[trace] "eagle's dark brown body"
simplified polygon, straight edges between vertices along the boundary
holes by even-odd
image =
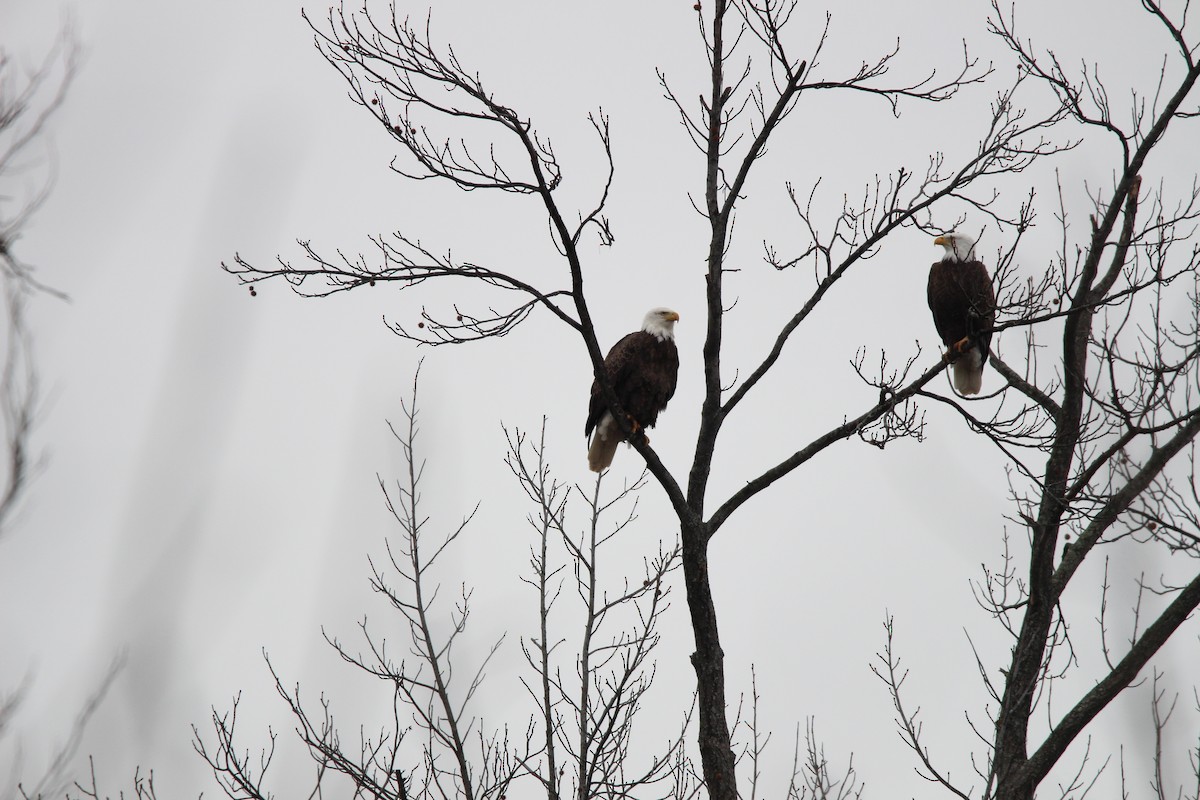
[[[678,352],[674,341],[669,339],[660,341],[653,335],[644,331],[638,331],[627,335],[615,344],[606,357],[604,365],[607,376],[617,395],[625,412],[642,428],[653,427],[659,415],[675,392],[679,365]],[[593,380],[585,435],[589,435],[608,409],[603,399],[599,383]]]
[[[955,371],[955,387],[964,394],[978,394],[983,368],[990,351],[991,331],[995,321],[995,302],[991,279],[985,266],[978,260],[959,261],[947,259],[934,263],[930,270],[927,289],[928,303],[933,314],[935,326],[945,346],[951,348],[964,339],[968,339],[968,344],[958,357],[967,361]]]
[[[678,351],[674,339],[642,330],[627,335],[616,343],[605,358],[604,366],[607,377],[615,392],[623,410],[631,417],[633,427],[640,429],[653,427],[659,415],[675,392],[679,365]],[[597,472],[608,466],[619,442],[624,438],[608,411],[599,382],[594,380],[592,386],[585,435],[591,436],[595,430],[588,465]]]

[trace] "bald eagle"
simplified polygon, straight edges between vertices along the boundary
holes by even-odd
[[[654,426],[658,416],[673,395],[676,387],[679,362],[674,336],[674,325],[679,319],[678,313],[666,308],[654,308],[646,314],[641,330],[625,336],[612,347],[604,360],[604,370],[634,433]],[[597,473],[610,466],[618,445],[625,438],[604,399],[599,382],[594,380],[591,390],[589,411],[585,427],[585,436],[591,436],[588,458],[589,468]]]
[[[945,360],[953,366],[953,386],[962,395],[972,395],[980,393],[984,367],[987,361],[995,316],[995,298],[987,268],[972,254],[976,243],[965,234],[950,232],[936,238],[933,243],[946,249],[942,260],[933,264],[929,273],[927,293],[936,328],[947,350]]]

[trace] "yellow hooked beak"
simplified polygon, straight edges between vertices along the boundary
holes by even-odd
[[[938,245],[945,246],[949,244],[948,239],[944,236],[938,236],[933,242],[934,245]]]
[[[671,321],[676,321],[676,322],[680,320],[680,316],[677,312],[671,311],[665,315],[665,319]]]

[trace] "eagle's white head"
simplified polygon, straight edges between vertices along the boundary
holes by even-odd
[[[948,232],[936,238],[933,243],[941,246],[946,250],[942,260],[958,262],[966,261],[972,258],[976,241],[962,233],[954,232]]]
[[[644,318],[642,330],[654,336],[660,341],[673,340],[674,336],[673,327],[680,318],[679,313],[664,307],[651,309]]]

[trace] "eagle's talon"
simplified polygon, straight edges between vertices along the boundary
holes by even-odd
[[[971,341],[970,337],[963,337],[963,338],[949,345],[943,356],[943,361],[948,364],[952,363],[969,350],[971,346]]]

